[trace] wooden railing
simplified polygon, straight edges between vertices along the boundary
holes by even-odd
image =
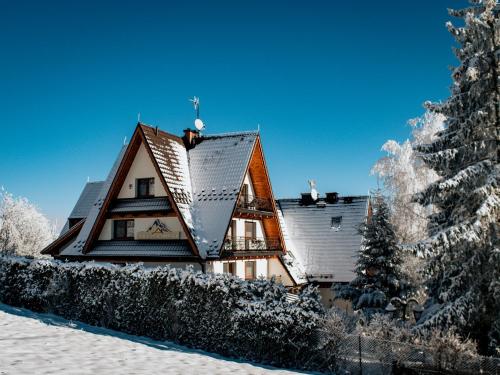
[[[235,237],[231,238],[226,238],[223,249],[226,251],[264,251],[281,250],[282,248],[281,243],[279,238],[253,238],[255,239],[244,237]]]
[[[238,201],[237,207],[241,209],[272,212],[273,208],[272,203],[270,199],[262,198],[251,196],[246,197],[242,196]]]

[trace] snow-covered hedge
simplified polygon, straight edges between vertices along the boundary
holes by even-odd
[[[167,267],[147,268],[136,265],[122,267],[89,263],[67,263],[50,260],[34,260],[18,257],[0,256],[0,301],[7,304],[24,307],[40,312],[50,312],[66,318],[161,340],[168,339],[187,345],[230,356],[240,357],[281,366],[322,370],[330,368],[334,365],[324,358],[325,354],[318,346],[317,330],[321,323],[323,311],[315,291],[307,288],[294,302],[286,299],[286,289],[273,281],[258,280],[249,282],[225,275],[213,275]]]

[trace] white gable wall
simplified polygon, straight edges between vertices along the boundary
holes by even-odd
[[[126,198],[136,198],[136,179],[141,178],[147,178],[154,177],[155,181],[154,186],[154,194],[156,197],[167,196],[167,194],[153,164],[144,144],[141,144],[136,155],[134,160],[131,165],[130,169],[125,179],[122,187],[118,195],[117,199]]]
[[[279,259],[275,258],[269,258],[265,259],[250,259],[242,260],[220,261],[212,261],[208,266],[208,272],[218,273],[223,274],[223,264],[229,262],[234,262],[236,265],[236,276],[244,280],[245,278],[245,261],[256,261],[256,271],[257,277],[262,277],[269,279],[274,276],[276,280],[286,286],[294,286],[293,282],[290,278]]]
[[[250,198],[255,197],[255,191],[254,193],[253,183],[250,177],[249,173],[246,173],[244,180],[244,184],[246,184],[249,186],[248,193],[250,197]]]

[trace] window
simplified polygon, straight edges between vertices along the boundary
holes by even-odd
[[[124,240],[127,239],[134,239],[134,221],[132,220],[115,220],[114,223],[114,239]]]
[[[250,249],[251,244],[256,238],[256,222],[245,221],[245,248],[246,250]]]
[[[249,202],[249,188],[248,184],[244,184],[243,183],[242,190],[241,194],[243,202],[246,208],[248,206]]]
[[[335,217],[331,217],[331,229],[337,230],[337,231],[341,229],[342,217],[343,216],[337,216]]]
[[[246,261],[245,264],[245,280],[252,280],[256,278],[256,261]]]
[[[136,194],[137,198],[145,198],[154,196],[154,178],[141,178],[136,180]]]
[[[230,274],[234,276],[236,275],[236,263],[234,262],[227,262],[223,263],[223,273]]]
[[[237,248],[237,222],[236,220],[232,220],[231,223],[231,236],[232,248],[235,249]]]

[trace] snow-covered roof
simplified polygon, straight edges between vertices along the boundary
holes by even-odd
[[[104,201],[108,193],[124,155],[126,150],[126,146],[123,146],[120,151],[118,156],[112,168],[102,186],[100,191],[87,216],[85,222],[76,239],[71,245],[62,250],[61,255],[78,256],[82,256],[82,251],[99,214]]]
[[[194,220],[194,239],[200,251],[208,256],[217,256],[223,242],[236,202],[258,134],[254,132],[245,132],[226,135],[205,136],[195,147],[189,150],[189,166],[192,184],[193,200],[191,207],[192,216]]]
[[[61,231],[60,236],[64,234],[70,229],[69,224],[70,219],[81,219],[86,218],[99,194],[105,181],[98,181],[96,182],[88,182],[84,187],[80,195],[78,200],[70,214],[64,226]]]
[[[99,181],[95,182],[87,182],[75,206],[71,212],[68,218],[71,219],[79,219],[86,218],[98,196],[102,188],[104,181]]]
[[[246,132],[215,135],[205,135],[197,139],[195,147],[187,150],[181,138],[143,124],[139,124],[149,147],[174,201],[195,243],[201,257],[218,257],[236,202],[258,136],[258,132]],[[61,252],[61,255],[83,256],[82,251],[95,223],[124,156],[126,147],[121,152],[106,180],[92,185],[92,190],[85,193],[85,200],[87,209],[83,226],[75,241]],[[142,252],[134,254],[127,250],[127,254],[122,254],[117,251],[112,253],[117,255],[142,255]],[[94,195],[93,205],[87,203],[93,193]],[[93,256],[96,250],[95,245],[88,254]],[[77,205],[73,211],[84,210]],[[114,206],[110,206],[110,210],[116,210],[116,201]],[[101,189],[96,193],[98,185]]]
[[[354,269],[361,245],[362,237],[358,230],[360,226],[366,219],[368,208],[368,197],[364,196],[352,197],[352,203],[342,198],[336,203],[327,203],[302,205],[300,199],[279,199],[277,203],[284,220],[284,235],[287,248],[299,262],[310,280],[329,282],[350,282],[355,276]],[[340,227],[336,224],[341,220]]]

